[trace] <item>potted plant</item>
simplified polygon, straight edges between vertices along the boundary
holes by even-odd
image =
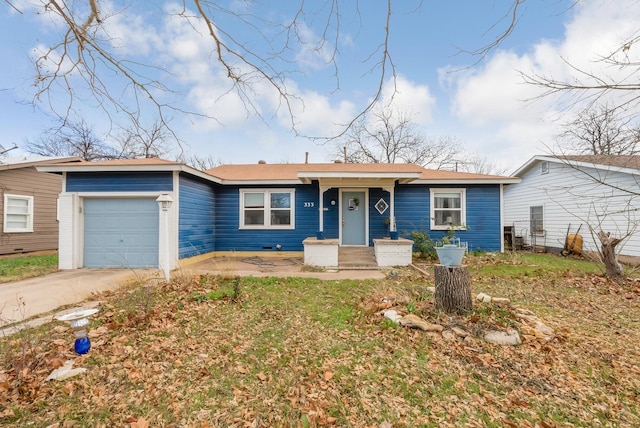
[[[461,265],[464,255],[466,251],[466,247],[462,245],[459,238],[455,237],[455,229],[453,225],[451,225],[439,243],[441,245],[436,245],[435,250],[442,265],[453,266]]]
[[[391,239],[396,241],[399,237],[399,232],[396,230],[395,219],[392,220],[391,217],[387,217],[383,220],[389,229],[389,234]]]

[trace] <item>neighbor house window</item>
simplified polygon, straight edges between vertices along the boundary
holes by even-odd
[[[240,228],[253,228],[262,229],[266,228],[279,229],[294,229],[294,190],[290,189],[278,189],[266,190],[244,189],[240,191]]]
[[[463,229],[466,224],[466,196],[465,189],[431,189],[430,193],[431,219],[431,229],[440,230],[445,230],[450,227]]]
[[[543,206],[530,206],[530,225],[532,233],[536,235],[544,235],[543,212]]]
[[[547,174],[549,171],[549,166],[548,161],[544,161],[542,162],[541,163],[541,174]]]
[[[33,212],[34,200],[32,196],[26,196],[5,194],[4,199],[4,225],[3,229],[4,233],[33,232]]]

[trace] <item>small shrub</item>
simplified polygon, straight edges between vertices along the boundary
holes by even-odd
[[[415,249],[418,251],[420,257],[425,258],[435,259],[437,257],[435,249],[435,245],[431,238],[427,232],[423,230],[414,230],[409,233],[411,240],[413,240]]]

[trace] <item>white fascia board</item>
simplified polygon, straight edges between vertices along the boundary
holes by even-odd
[[[521,182],[521,178],[517,177],[509,177],[511,178],[497,179],[448,179],[444,180],[430,179],[419,180],[413,181],[408,184],[445,184],[449,185],[468,184],[515,184]]]
[[[510,175],[518,177],[522,175],[532,167],[538,162],[544,161],[557,162],[559,159],[549,156],[544,156],[538,155],[532,157],[515,171]]]
[[[364,180],[368,179],[379,180],[397,180],[401,183],[408,183],[420,178],[421,172],[412,173],[376,172],[311,172],[301,172],[297,175],[303,183],[307,184],[314,180],[318,180],[318,181],[334,179],[347,180]]]
[[[555,159],[556,162],[572,167],[576,169],[584,168],[588,168],[600,170],[608,172],[615,172],[624,173],[632,175],[640,175],[640,170],[633,168],[629,168],[603,164],[588,162],[580,162],[572,160],[566,159]]]
[[[290,185],[309,184],[303,182],[299,180],[220,180],[219,183],[223,185],[266,185],[271,186],[286,185]]]
[[[302,179],[306,178],[308,179],[331,178],[362,178],[385,179],[418,179],[422,173],[417,172],[415,173],[404,173],[382,172],[371,172],[367,173],[357,172],[298,172],[298,177]]]
[[[560,157],[538,155],[533,157],[512,174],[514,176],[522,176],[524,174],[538,163],[543,161],[552,162],[558,164],[563,164],[577,169],[580,168],[591,168],[605,171],[626,173],[633,175],[639,175],[640,171],[634,168],[618,167],[619,166],[608,165],[592,162],[577,161]]]

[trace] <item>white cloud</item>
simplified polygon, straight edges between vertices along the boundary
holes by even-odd
[[[496,51],[484,65],[461,72],[449,74],[441,83],[451,84],[455,91],[451,106],[451,114],[467,125],[478,130],[492,128],[495,136],[495,142],[486,146],[496,148],[514,146],[513,154],[520,152],[528,155],[545,150],[543,144],[552,145],[555,136],[559,134],[559,119],[567,120],[571,113],[561,118],[560,112],[567,107],[580,108],[580,98],[575,96],[548,96],[527,103],[543,93],[544,89],[525,83],[520,73],[543,76],[560,81],[572,82],[588,80],[587,76],[569,65],[588,72],[609,77],[614,81],[622,81],[628,72],[608,65],[600,59],[619,49],[637,29],[637,24],[640,20],[640,9],[634,0],[599,1],[577,2],[565,27],[564,39],[560,40],[542,40],[535,44],[529,52],[521,54],[503,50]],[[637,60],[638,47],[632,46],[627,54],[636,56],[630,60]],[[445,75],[446,69],[441,69],[441,76]]]
[[[313,30],[303,23],[299,22],[296,28],[296,34],[300,41],[300,48],[296,56],[296,62],[301,65],[302,69],[321,69],[326,67],[332,62],[334,53],[330,47],[331,43],[328,41],[324,41],[313,32]]]
[[[421,125],[429,125],[433,120],[433,113],[436,103],[436,99],[431,93],[428,85],[420,84],[411,81],[401,75],[396,75],[395,83],[391,78],[383,85],[382,96],[380,104],[381,108],[391,107],[394,112],[398,112],[411,116],[414,124]]]

